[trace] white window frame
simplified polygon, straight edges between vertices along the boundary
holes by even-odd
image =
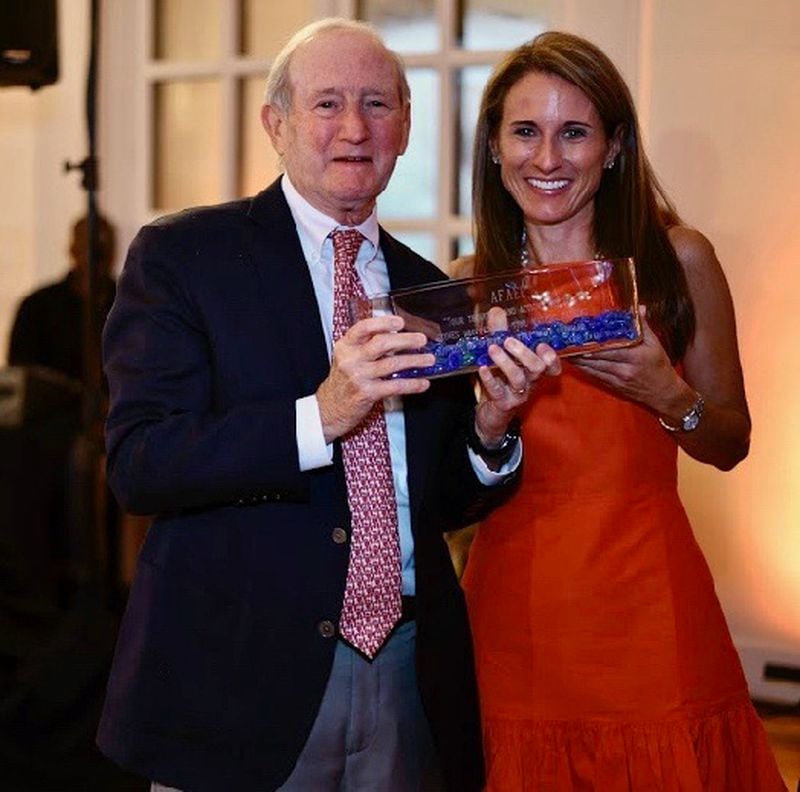
[[[110,217],[120,222],[120,242],[125,244],[141,224],[164,212],[150,203],[154,192],[154,86],[163,80],[212,78],[222,83],[222,130],[219,156],[222,167],[221,201],[237,198],[239,175],[239,86],[242,79],[267,75],[270,60],[239,56],[238,0],[221,0],[222,18],[219,31],[221,55],[217,61],[162,61],[152,58],[155,0],[114,0],[103,5],[103,60],[111,65],[112,74],[106,76],[102,94],[100,139],[101,179],[106,178]],[[505,50],[463,50],[455,44],[457,0],[435,0],[436,16],[443,36],[438,51],[403,55],[407,67],[434,70],[440,87],[438,140],[439,168],[435,214],[430,218],[393,218],[382,221],[390,231],[431,234],[435,240],[435,260],[441,264],[451,260],[458,238],[471,235],[471,217],[457,212],[453,204],[458,190],[458,153],[455,149],[459,122],[455,75],[462,67],[492,65],[505,55]],[[592,27],[614,38],[625,62],[620,64],[634,90],[642,56],[636,45],[653,0],[605,0],[602,20],[592,0],[550,0],[548,11],[551,26],[580,31],[582,20],[592,19]],[[318,16],[335,15],[353,18],[357,9],[357,0],[314,0]]]

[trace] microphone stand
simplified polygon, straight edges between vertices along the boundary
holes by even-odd
[[[99,0],[90,0],[90,43],[85,105],[88,147],[88,154],[80,163],[65,162],[65,172],[77,170],[82,174],[81,183],[87,197],[88,258],[83,309],[83,360],[84,382],[81,419],[81,434],[76,444],[76,520],[84,526],[83,537],[84,562],[80,571],[81,580],[103,598],[108,598],[111,582],[116,578],[110,567],[107,530],[106,483],[102,467],[104,455],[103,426],[105,415],[105,400],[101,366],[100,287],[98,275],[98,215],[96,193],[98,182],[98,167],[96,153],[96,123],[99,22]]]

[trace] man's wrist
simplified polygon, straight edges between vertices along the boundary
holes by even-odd
[[[482,445],[488,448],[495,448],[502,443],[507,428],[514,414],[496,409],[491,403],[484,402],[477,405],[474,416],[474,430]]]
[[[503,435],[494,443],[482,438],[474,421],[468,423],[467,438],[467,444],[472,451],[486,461],[501,466],[507,462],[513,454],[520,437],[520,423],[519,418],[515,417],[509,423]]]

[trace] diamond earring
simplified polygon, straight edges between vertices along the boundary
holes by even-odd
[[[521,268],[525,269],[529,267],[530,263],[530,254],[527,242],[528,242],[527,231],[523,226],[521,237],[520,262]]]

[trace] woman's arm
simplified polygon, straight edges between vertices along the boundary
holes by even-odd
[[[683,358],[684,385],[700,394],[705,402],[705,410],[696,431],[674,434],[683,449],[696,459],[713,464],[722,470],[729,470],[748,455],[751,426],[738,347],[734,309],[728,284],[712,245],[700,232],[676,226],[670,233],[670,239],[683,266],[696,315],[696,333]],[[661,410],[664,419],[674,426],[695,398],[693,393],[679,387],[668,407]]]
[[[635,347],[596,353],[574,359],[575,365],[609,385],[624,395],[644,404],[669,425],[677,427],[700,395],[704,402],[704,410],[696,430],[672,432],[674,439],[693,458],[725,470],[731,469],[747,455],[749,448],[750,422],[738,349],[733,303],[725,276],[711,244],[701,233],[681,226],[670,229],[670,239],[683,266],[696,315],[696,333],[683,358],[683,377],[674,369],[658,339],[645,321],[643,342]]]

